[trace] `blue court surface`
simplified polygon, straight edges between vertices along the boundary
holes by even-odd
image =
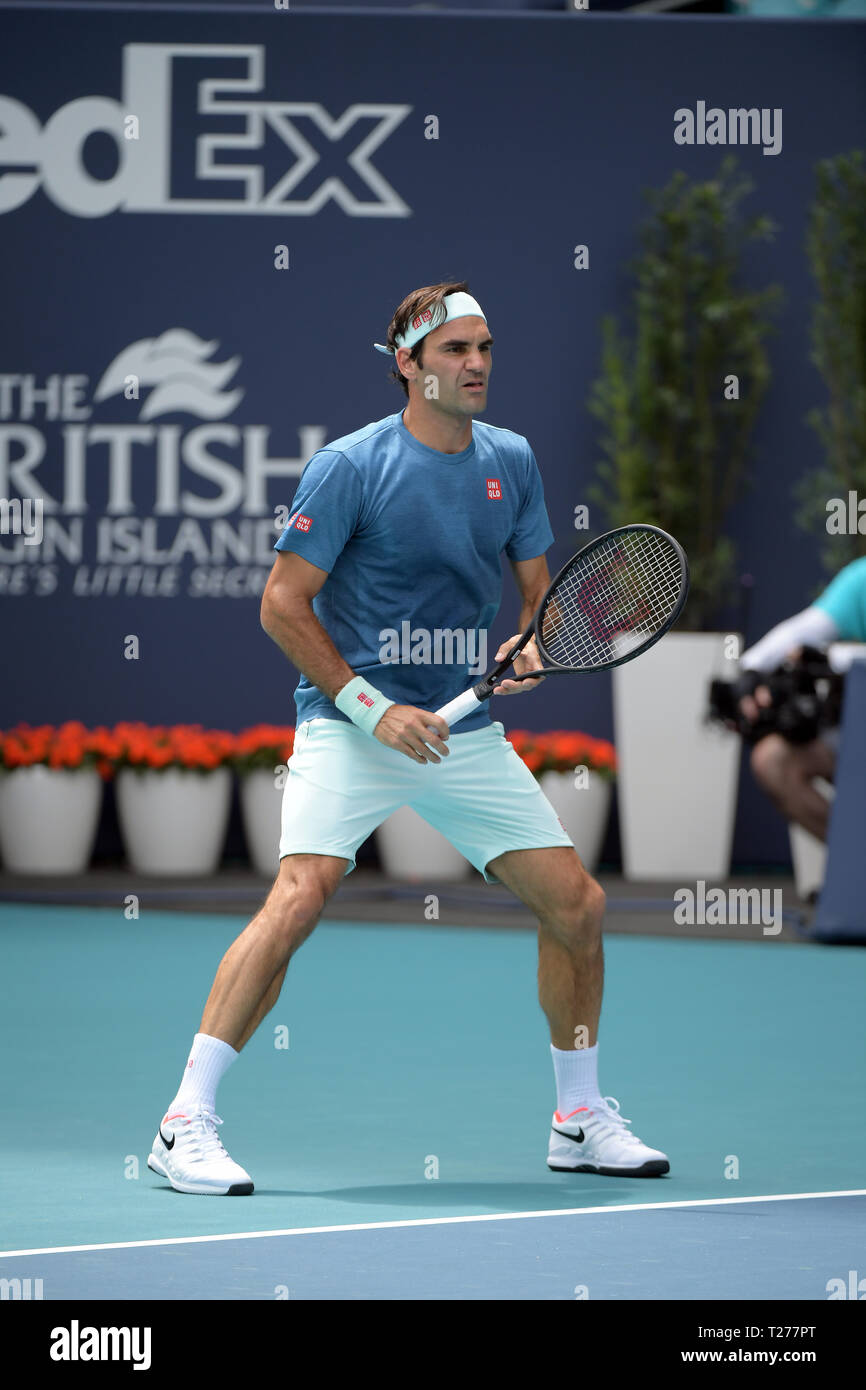
[[[132,922],[118,909],[0,906],[3,969],[0,983],[6,1124],[2,1136],[0,1279],[40,1280],[43,1299],[682,1299],[826,1300],[828,1282],[866,1274],[864,1043],[862,1025],[866,956],[858,947],[610,936],[599,1058],[602,1092],[617,1097],[639,1137],[670,1154],[671,1174],[647,1180],[550,1173],[544,1160],[555,1095],[547,1029],[535,995],[536,939],[532,931],[323,921],[292,962],[280,1000],[221,1083],[217,1108],[227,1149],[256,1180],[251,1198],[181,1196],[145,1165],[156,1127],[173,1095],[218,961],[247,919],[149,910]]]

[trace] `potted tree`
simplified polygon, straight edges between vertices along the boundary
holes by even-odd
[[[827,390],[827,403],[808,412],[806,419],[819,438],[823,451],[823,465],[806,473],[796,485],[798,525],[821,540],[820,558],[829,580],[847,563],[866,554],[866,516],[855,526],[850,525],[849,493],[856,494],[855,515],[860,501],[866,499],[866,239],[866,172],[862,150],[820,161],[816,167],[817,191],[810,210],[806,246],[817,291],[811,324],[812,358]],[[841,509],[846,513],[847,526],[834,524]],[[834,499],[845,504],[843,509],[829,505]]]
[[[48,875],[83,873],[91,858],[97,832],[103,792],[103,780],[111,775],[113,744],[107,729],[88,730],[77,720],[58,726],[21,724],[0,735],[0,850],[5,868],[12,873]]]
[[[736,736],[707,726],[704,717],[710,678],[727,674],[742,645],[738,634],[718,630],[718,620],[734,589],[735,554],[725,527],[743,477],[753,427],[771,375],[763,340],[771,330],[770,315],[782,296],[776,285],[752,292],[741,285],[741,260],[750,243],[773,236],[773,223],[762,215],[743,222],[739,206],[753,184],[736,173],[736,159],[727,157],[716,178],[694,184],[678,171],[663,189],[649,192],[651,211],[641,231],[642,249],[634,264],[634,339],[621,336],[612,317],[604,319],[602,370],[588,402],[602,429],[598,481],[590,493],[611,526],[637,521],[659,525],[679,539],[689,557],[692,592],[677,628],[639,660],[614,670],[613,690],[624,872],[631,879],[664,879],[683,875],[724,876],[729,870],[741,744]]]

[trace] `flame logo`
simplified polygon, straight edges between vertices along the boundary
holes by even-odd
[[[187,330],[177,328],[167,331],[157,338],[143,338],[129,345],[109,365],[98,384],[94,397],[97,402],[123,392],[130,376],[136,377],[140,387],[154,387],[142,405],[139,417],[143,422],[171,412],[182,411],[210,421],[230,415],[244,395],[243,389],[222,390],[241,364],[239,355],[224,363],[206,362],[219,346],[218,339],[207,342]]]

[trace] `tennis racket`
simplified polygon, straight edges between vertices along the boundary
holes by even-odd
[[[533,636],[543,664],[542,669],[509,678],[520,681],[545,675],[593,673],[611,669],[637,657],[654,645],[673,625],[683,609],[690,587],[687,557],[677,541],[657,526],[634,524],[612,530],[588,544],[570,559],[554,578],[532,621],[515,646],[486,678],[435,712],[451,727],[490,697],[501,677]]]

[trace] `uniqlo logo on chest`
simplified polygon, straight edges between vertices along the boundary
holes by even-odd
[[[304,532],[308,532],[312,524],[312,519],[302,514],[298,514],[295,524],[295,529]]]
[[[499,500],[503,497],[499,478],[487,478],[487,494],[489,499]]]

